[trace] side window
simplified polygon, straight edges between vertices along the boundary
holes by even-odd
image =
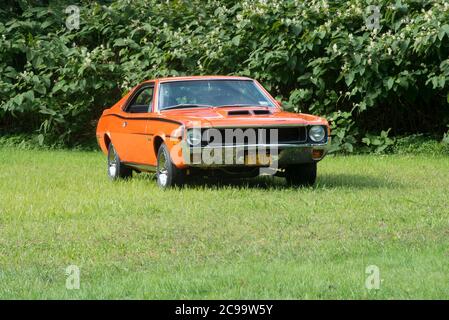
[[[144,88],[139,92],[137,94],[133,99],[129,105],[126,111],[126,112],[131,113],[146,113],[151,111],[152,101],[153,103],[153,97],[154,87],[147,87],[145,88]]]

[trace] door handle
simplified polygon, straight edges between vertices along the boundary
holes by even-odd
[[[127,123],[125,120],[122,124],[122,126],[124,129],[127,125]]]

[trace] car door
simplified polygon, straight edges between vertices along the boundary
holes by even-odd
[[[122,161],[131,163],[142,164],[147,164],[152,150],[151,147],[151,136],[147,134],[147,127],[152,113],[154,93],[154,83],[150,83],[144,85],[137,89],[125,106],[121,115],[121,122],[119,130],[116,133],[116,138],[119,142],[117,146],[119,155]]]

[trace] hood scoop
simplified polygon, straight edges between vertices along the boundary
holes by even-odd
[[[273,113],[269,110],[265,110],[261,109],[263,110],[253,110],[254,115],[268,115]]]
[[[259,109],[255,109],[257,110],[232,110],[227,112],[227,115],[230,116],[242,116],[261,115],[269,115],[273,113],[269,110]]]
[[[248,110],[231,110],[233,111],[228,111],[228,116],[234,116],[247,115],[251,115],[250,111]]]

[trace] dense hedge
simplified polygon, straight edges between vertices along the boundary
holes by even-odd
[[[352,152],[353,148],[382,151],[392,144],[391,136],[428,132],[442,138],[449,122],[449,6],[448,0],[421,1],[415,0],[390,1],[260,0],[231,1],[191,0],[67,1],[8,1],[0,9],[0,122],[3,132],[40,132],[39,139],[46,142],[59,141],[69,145],[79,143],[94,136],[95,121],[101,113],[131,87],[143,80],[160,76],[192,74],[233,74],[248,75],[259,80],[275,95],[284,99],[288,109],[324,115],[333,121],[334,149]],[[69,31],[65,25],[65,7],[76,2],[81,10],[80,29]],[[367,9],[369,5],[380,5],[380,30],[368,30],[366,21],[371,12]]]

